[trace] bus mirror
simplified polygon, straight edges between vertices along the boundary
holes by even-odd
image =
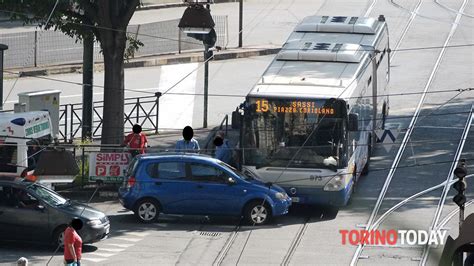
[[[232,129],[239,129],[241,126],[241,118],[242,116],[237,107],[236,110],[232,112],[231,123]]]
[[[358,114],[349,114],[348,129],[350,131],[358,131]]]

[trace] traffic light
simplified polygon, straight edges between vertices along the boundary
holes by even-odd
[[[464,194],[464,192],[466,189],[466,185],[467,185],[464,179],[464,178],[467,174],[467,169],[463,160],[460,164],[454,171],[454,176],[458,177],[458,181],[453,184],[452,188],[456,190],[458,194],[454,196],[453,200],[460,208],[464,208],[464,204],[466,203],[466,198]]]

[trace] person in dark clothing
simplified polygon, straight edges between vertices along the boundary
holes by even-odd
[[[232,150],[229,143],[227,139],[224,139],[223,134],[217,134],[213,142],[216,147],[215,156],[215,158],[220,160],[230,165],[234,164],[233,163],[232,156]]]

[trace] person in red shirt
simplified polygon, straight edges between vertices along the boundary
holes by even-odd
[[[133,132],[127,135],[123,143],[124,146],[128,146],[130,149],[131,156],[134,157],[139,154],[144,154],[145,152],[145,147],[147,147],[147,140],[146,136],[142,132],[142,128],[140,125],[136,124],[133,127]]]
[[[83,225],[82,219],[74,218],[64,232],[64,259],[67,264],[76,263],[77,266],[80,266],[80,262],[82,255],[82,239],[77,232],[82,229]]]

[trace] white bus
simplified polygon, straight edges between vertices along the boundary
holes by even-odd
[[[30,170],[34,169],[41,151],[41,146],[50,144],[53,138],[52,131],[52,126],[49,112],[45,111],[33,111],[35,112],[12,113],[0,113],[0,174],[21,175],[25,169]]]
[[[378,18],[327,16],[311,16],[305,18],[295,29],[260,79],[247,96],[243,108],[243,118],[240,128],[241,165],[244,172],[248,169],[265,181],[275,183],[285,188],[294,201],[306,204],[318,204],[342,206],[347,204],[360,175],[367,172],[368,168],[374,129],[383,128],[389,107],[387,86],[390,77],[389,40],[388,30],[383,15]]]

